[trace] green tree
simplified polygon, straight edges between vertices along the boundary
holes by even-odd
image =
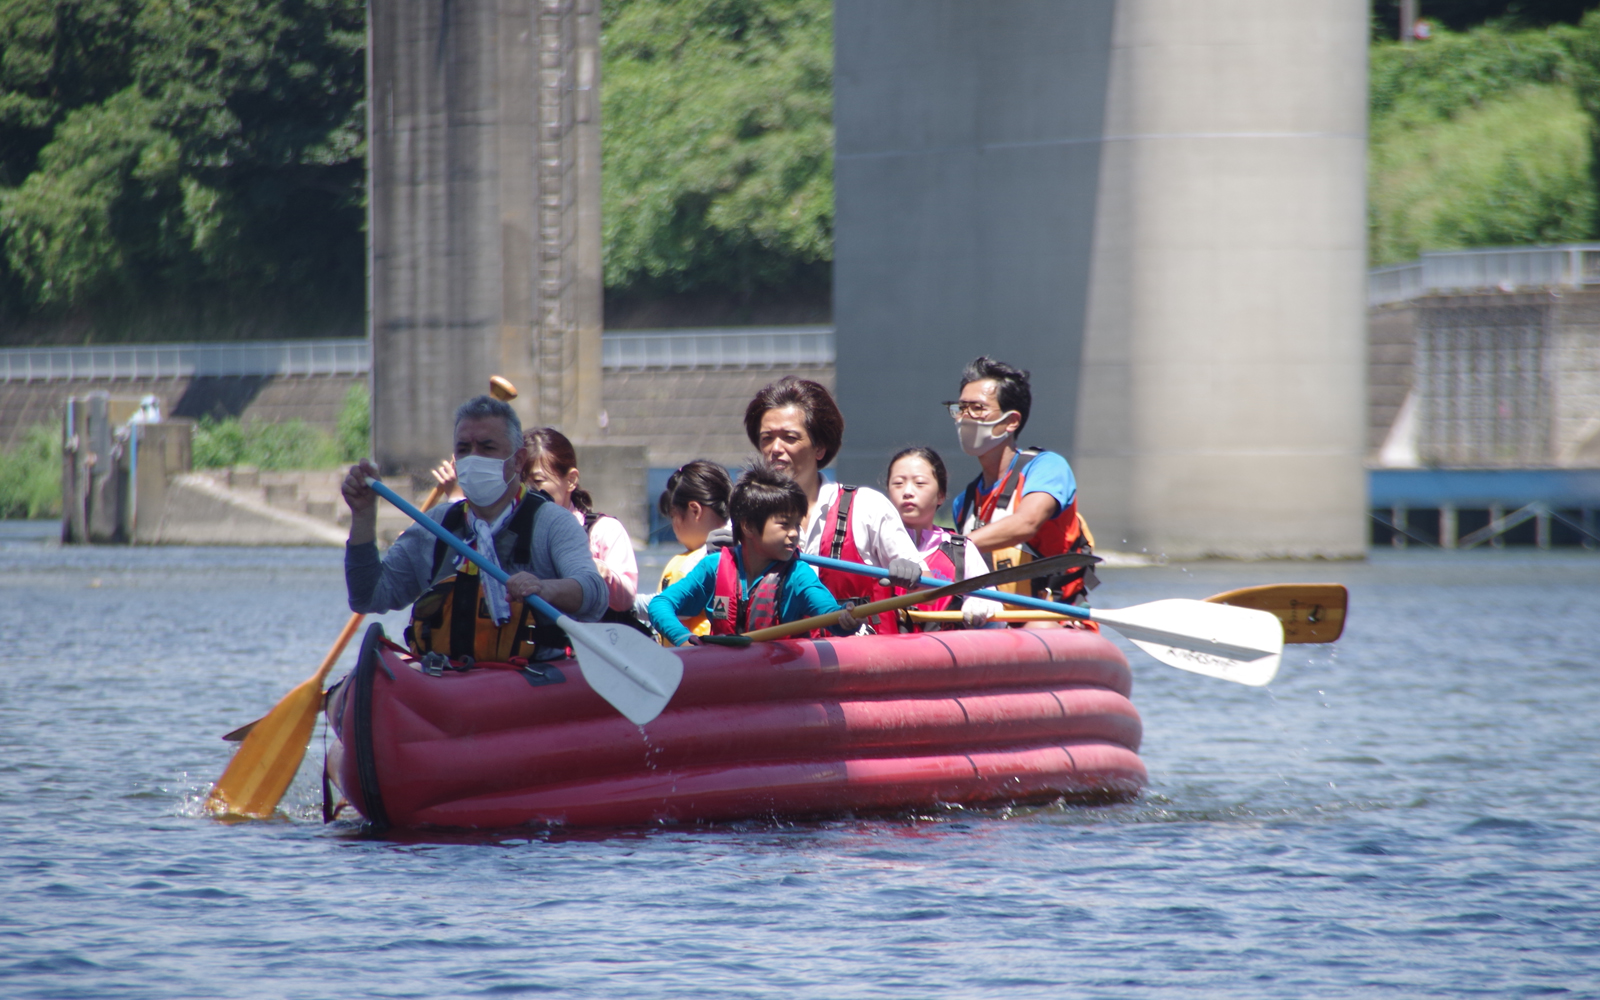
[[[605,280],[607,287],[677,291],[721,289],[747,294],[759,288],[815,279],[832,258],[832,33],[830,0],[610,0],[604,5],[603,84]]]
[[[1583,46],[1594,30],[1594,15],[1581,28],[1563,24],[1540,30],[1510,31],[1491,24],[1461,35],[1441,30],[1430,43],[1405,46],[1388,41],[1372,46],[1370,67],[1369,254],[1374,265],[1413,259],[1419,251],[1580,240],[1595,234],[1596,190],[1591,137],[1599,104],[1583,102],[1584,82],[1597,68]]]
[[[258,313],[360,316],[363,304],[364,9],[358,0],[132,0],[123,3],[0,0],[0,137],[6,141],[0,179],[0,234],[15,296],[12,312],[86,307],[114,317],[171,301],[203,303],[226,320]]]

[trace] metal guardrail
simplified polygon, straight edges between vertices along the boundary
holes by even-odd
[[[0,383],[69,380],[144,380],[201,376],[282,376],[361,375],[371,371],[371,351],[365,339],[134,345],[0,349]],[[681,369],[737,369],[823,366],[835,363],[834,330],[829,325],[761,328],[722,328],[617,332],[603,335],[602,366],[608,372],[636,372]]]
[[[1578,287],[1600,283],[1600,244],[1570,244],[1562,245],[1432,252],[1421,254],[1418,261],[1369,271],[1368,306],[1374,306],[1409,300],[1427,293],[1493,289],[1512,291],[1525,288]]]
[[[603,337],[602,368],[609,372],[637,372],[682,369],[742,369],[833,365],[835,361],[834,329],[828,326],[760,328],[722,328],[638,331],[608,333]]]
[[[142,380],[202,376],[282,376],[359,375],[370,371],[370,349],[365,339],[208,343],[0,349],[0,382],[75,380]]]

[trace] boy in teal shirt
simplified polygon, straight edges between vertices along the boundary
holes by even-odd
[[[674,645],[699,644],[699,639],[680,620],[706,614],[713,635],[737,634],[841,610],[841,606],[808,565],[795,558],[807,505],[804,491],[793,480],[761,463],[745,471],[734,485],[729,506],[739,541],[721,550],[717,558],[705,557],[683,578],[649,602],[650,623]],[[859,623],[846,611],[831,631],[837,635],[853,634]]]

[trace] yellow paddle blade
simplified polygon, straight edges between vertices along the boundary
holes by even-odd
[[[1349,594],[1345,586],[1337,583],[1283,584],[1248,587],[1214,595],[1205,599],[1209,603],[1217,603],[1266,611],[1278,617],[1283,626],[1286,644],[1331,643],[1340,638],[1345,622]]]
[[[214,815],[269,819],[296,775],[310,740],[322,702],[321,676],[309,679],[297,686],[250,730],[208,798],[205,808]]]

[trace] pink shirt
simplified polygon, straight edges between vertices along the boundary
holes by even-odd
[[[602,515],[589,533],[589,547],[597,569],[607,585],[609,598],[608,603],[611,610],[628,611],[633,608],[637,591],[638,571],[634,550],[626,529],[617,518]],[[571,511],[581,526],[585,519],[584,513],[575,509]]]
[[[928,557],[940,547],[954,533],[935,524],[930,530],[907,529],[909,536],[918,549],[920,558],[926,571]],[[972,540],[966,539],[963,578],[968,580],[992,572]],[[987,608],[992,616],[1005,609],[1003,604],[987,599],[973,596],[966,596],[960,599],[962,609]]]

